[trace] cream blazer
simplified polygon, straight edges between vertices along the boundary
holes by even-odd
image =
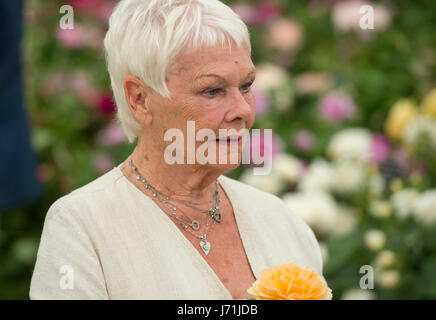
[[[170,299],[232,299],[231,295],[213,270],[172,221],[153,200],[143,193],[123,175],[120,164],[105,174],[55,201],[47,211],[29,292],[30,299]],[[218,179],[231,202],[240,234],[253,273],[257,279],[262,270],[286,263],[294,263],[301,266],[307,266],[322,275],[322,258],[320,248],[312,231],[305,222],[288,209],[280,198],[225,176],[221,175]]]

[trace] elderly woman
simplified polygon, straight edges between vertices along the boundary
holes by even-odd
[[[255,101],[250,87],[255,79],[255,68],[251,59],[251,48],[247,27],[229,7],[216,0],[121,0],[112,14],[105,40],[108,67],[120,122],[130,143],[137,139],[136,149],[126,160],[99,178],[59,199],[51,206],[47,214],[31,283],[30,299],[244,299],[248,297],[247,290],[264,269],[285,263],[307,266],[322,274],[322,260],[319,245],[310,228],[298,217],[290,212],[279,198],[222,175],[240,164],[242,144],[241,135],[218,135],[224,129],[250,129],[255,119]],[[205,129],[214,136],[205,143],[217,148],[219,161],[189,161],[189,148],[197,150],[203,142],[183,140],[182,148],[176,150],[184,161],[168,162],[168,146],[173,142],[165,135],[170,129],[177,129],[187,137],[190,122],[195,124],[195,132]],[[238,162],[228,161],[234,152],[236,146]]]

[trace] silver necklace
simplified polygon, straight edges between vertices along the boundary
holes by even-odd
[[[171,212],[165,212],[171,217],[178,221],[182,228],[200,240],[199,244],[205,255],[208,255],[211,248],[211,243],[206,239],[216,222],[220,223],[222,220],[222,216],[219,210],[219,204],[221,200],[219,194],[218,181],[215,179],[215,190],[212,201],[212,207],[206,211],[195,207],[196,202],[177,200],[163,194],[150,185],[141,175],[131,159],[129,162],[136,176],[136,179],[141,181],[144,185],[146,189],[151,191],[152,195],[165,205],[165,207]],[[176,211],[181,212],[176,206],[169,203],[169,201],[179,202],[189,207],[206,214],[207,216],[203,223],[197,220],[192,220],[188,217],[184,215],[190,222],[185,221],[175,213]],[[201,235],[196,234],[188,228],[191,228],[196,231],[199,230],[202,224],[205,224],[205,233]],[[210,225],[210,220],[213,219],[212,227]]]

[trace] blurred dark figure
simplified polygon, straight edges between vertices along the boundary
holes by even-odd
[[[22,0],[0,0],[0,128],[0,212],[15,208],[36,199],[41,194],[41,187],[37,179],[36,170],[36,159],[30,144],[29,125],[23,103],[23,95],[21,71],[21,60],[20,48],[22,28],[22,10],[23,4]]]

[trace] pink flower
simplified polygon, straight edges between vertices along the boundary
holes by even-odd
[[[267,2],[261,4],[256,8],[255,23],[259,25],[263,25],[267,23],[277,17],[279,14],[280,9],[278,4]]]
[[[302,29],[299,23],[293,20],[287,19],[281,18],[283,19],[278,19],[271,23],[268,30],[268,40],[271,46],[282,51],[293,51],[297,49],[300,44],[302,40]]]
[[[247,24],[254,24],[256,21],[256,11],[251,5],[243,3],[239,3],[237,4],[233,4],[231,7],[234,12],[239,15],[242,21]]]
[[[377,31],[385,29],[390,25],[392,15],[388,8],[382,4],[376,4],[368,1],[357,0],[353,1],[342,1],[334,4],[332,12],[332,18],[334,26],[341,31],[355,30],[360,32],[373,30]],[[363,14],[360,10],[364,5],[373,7],[374,18],[373,21],[374,22],[373,29],[362,29],[360,25]]]
[[[116,4],[112,1],[98,0],[72,0],[71,3],[72,7],[83,12],[89,13],[100,18],[104,20],[108,20]]]
[[[345,120],[350,119],[353,117],[356,111],[356,107],[352,97],[345,93],[340,91],[333,91],[322,97],[322,98],[319,104],[319,110],[323,118],[330,122],[334,123],[338,123]]]
[[[113,99],[112,94],[107,93],[103,93],[100,97],[98,104],[98,107],[101,112],[105,115],[111,115],[115,113],[116,109],[116,107]]]
[[[372,137],[371,149],[370,160],[371,161],[375,163],[381,163],[387,159],[390,156],[391,148],[390,144],[387,138],[382,134],[374,134]]]
[[[407,154],[406,151],[400,148],[398,148],[392,151],[392,158],[399,166],[402,170],[403,171],[407,171],[407,169],[409,166],[409,159]]]
[[[77,71],[71,76],[70,80],[70,86],[75,93],[79,100],[84,104],[90,106],[94,106],[98,104],[100,95],[97,89],[92,85],[86,72],[82,71]]]
[[[269,107],[269,101],[267,93],[259,89],[253,89],[253,93],[256,103],[256,116],[260,116],[264,114],[268,109]]]
[[[102,174],[108,171],[114,167],[114,162],[112,158],[112,157],[107,154],[98,154],[98,155],[94,157],[93,162],[94,167],[97,171],[98,173]]]
[[[102,27],[97,26],[89,27],[75,23],[73,29],[63,29],[59,27],[56,32],[56,37],[60,43],[64,46],[68,48],[75,49],[79,49],[85,46],[97,49],[103,49],[103,41],[105,33]]]
[[[332,80],[330,75],[326,73],[317,72],[313,71],[308,71],[303,73],[298,76],[296,80],[297,90],[300,94],[313,94],[320,93],[332,86]]]
[[[405,150],[401,148],[397,148],[392,151],[392,158],[399,167],[402,173],[410,174],[413,172],[418,172],[423,175],[426,175],[428,172],[428,168],[427,163],[424,163],[423,161],[412,154],[410,154]]]
[[[113,146],[125,143],[127,139],[120,124],[117,122],[110,122],[110,124],[108,125],[99,132],[97,136],[97,139],[100,145],[107,146]]]
[[[97,27],[88,28],[86,31],[84,38],[84,45],[101,51],[102,52],[104,45],[103,46],[105,33],[101,27],[97,26]]]
[[[64,46],[68,48],[75,49],[82,47],[84,44],[84,32],[82,27],[76,24],[75,25],[73,29],[63,29],[59,27],[56,32],[56,37],[60,43]]]
[[[101,0],[71,0],[71,6],[75,9],[84,10],[88,10],[93,9],[100,5]]]
[[[56,71],[46,77],[42,83],[39,89],[41,95],[44,96],[52,95],[64,91],[68,86],[68,77],[66,73],[61,71]]]
[[[266,137],[261,131],[259,135],[249,135],[250,143],[247,142],[245,146],[249,145],[250,149],[250,154],[251,164],[261,165],[263,164],[253,163],[257,160],[252,157],[258,157],[265,158],[266,161],[270,161],[277,155],[283,152],[284,146],[281,138],[272,132],[271,139],[266,139]]]
[[[298,130],[293,136],[293,144],[298,151],[305,152],[309,151],[313,148],[315,141],[315,137],[312,132],[311,132],[307,130]]]
[[[96,15],[104,20],[108,21],[110,17],[115,6],[115,4],[111,2],[105,2],[107,3],[103,3],[95,10]]]

